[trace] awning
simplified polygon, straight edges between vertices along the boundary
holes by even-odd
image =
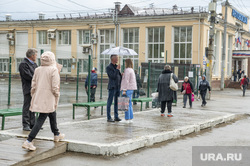
[[[232,57],[233,55],[233,58],[250,58],[250,50],[234,50],[233,53]]]

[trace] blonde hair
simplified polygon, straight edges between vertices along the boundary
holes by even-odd
[[[126,59],[125,62],[125,68],[133,68],[133,63],[131,59]]]

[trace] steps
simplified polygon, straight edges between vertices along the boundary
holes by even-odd
[[[229,88],[240,89],[240,83],[238,82],[230,82],[227,88]]]
[[[61,154],[66,152],[67,147],[67,143],[66,142],[62,142],[54,143],[53,141],[39,140],[34,140],[34,144],[37,148],[37,150],[35,151],[29,151],[25,149],[22,148],[22,144],[27,139],[23,138],[13,138],[0,142],[0,165],[3,166],[12,165],[16,165],[21,166],[31,164],[35,162],[41,161],[41,160]]]

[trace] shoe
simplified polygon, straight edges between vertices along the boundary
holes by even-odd
[[[115,121],[119,121],[118,122],[122,120],[119,118],[115,118],[114,122]]]
[[[190,106],[190,109],[192,109],[192,106]]]
[[[161,113],[161,116],[164,117],[166,115],[163,113]]]
[[[110,119],[108,119],[107,122],[115,122],[112,118]]]
[[[137,105],[137,103],[132,104],[135,105]]]
[[[202,103],[201,107],[205,106],[203,105]]]
[[[61,132],[58,136],[54,136],[54,142],[58,142],[63,139],[64,139],[65,135],[66,134],[61,134]]]
[[[31,131],[30,127],[28,126],[22,128],[24,129],[22,130],[27,131]]]
[[[186,106],[183,106],[183,108],[186,108]]]
[[[169,112],[167,116],[169,117],[173,117],[174,116],[170,113]]]
[[[129,120],[129,123],[133,123],[133,120]]]
[[[22,148],[23,148],[33,151],[37,150],[36,149],[36,148],[33,144],[32,142],[28,142],[27,140],[23,143]]]

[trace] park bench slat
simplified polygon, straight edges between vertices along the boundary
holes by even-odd
[[[152,101],[152,98],[133,98],[132,101],[139,102],[145,102]]]
[[[5,118],[5,117],[10,116],[22,115],[22,108],[12,108],[10,109],[1,109],[0,111],[0,115],[2,118],[2,128],[0,129],[4,130]]]

